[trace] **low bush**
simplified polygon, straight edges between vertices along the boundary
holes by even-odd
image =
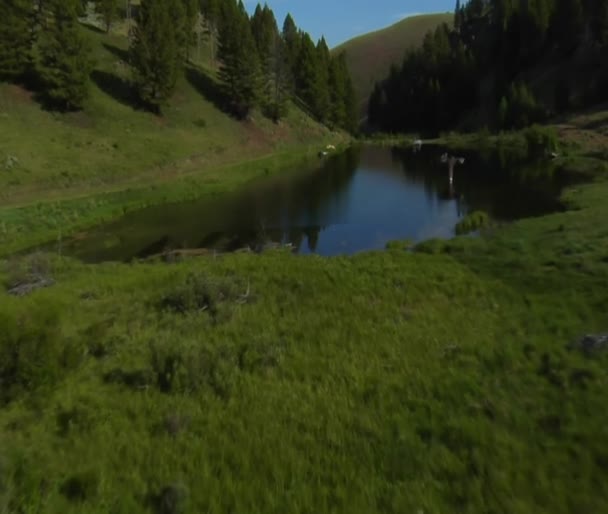
[[[162,297],[160,304],[160,309],[183,314],[201,312],[206,312],[216,321],[225,318],[229,318],[232,310],[236,305],[246,303],[251,300],[249,286],[236,278],[226,277],[212,277],[202,274],[190,274],[185,280],[181,281]]]
[[[557,132],[553,127],[534,125],[524,130],[524,135],[527,145],[529,158],[540,158],[557,151],[559,145]]]
[[[7,303],[0,313],[0,404],[10,401],[21,393],[31,391],[41,386],[54,384],[61,376],[66,366],[66,349],[61,338],[60,321],[57,306],[49,303]]]
[[[462,235],[476,231],[481,229],[485,227],[489,224],[489,216],[485,212],[481,211],[474,211],[466,216],[456,225],[455,229],[456,235]]]

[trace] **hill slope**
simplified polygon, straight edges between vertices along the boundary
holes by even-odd
[[[161,117],[136,108],[129,83],[131,71],[126,63],[128,42],[119,29],[108,35],[91,26],[82,26],[92,46],[95,68],[91,77],[91,94],[82,112],[62,114],[50,112],[42,108],[32,93],[16,85],[0,84],[0,205],[28,202],[39,198],[62,197],[110,189],[142,185],[188,171],[205,170],[329,138],[330,132],[294,106],[287,117],[276,125],[255,111],[250,121],[240,122],[222,111],[217,100],[218,87],[214,68],[206,57],[210,52],[204,47],[199,60],[189,65],[178,81],[176,92]]]
[[[348,41],[336,47],[331,51],[336,52],[347,51],[347,61],[361,105],[361,112],[365,111],[368,99],[376,81],[386,77],[390,69],[391,64],[400,62],[406,50],[421,43],[425,34],[442,23],[453,23],[453,13],[440,13],[416,16],[406,18],[384,29],[359,36]]]

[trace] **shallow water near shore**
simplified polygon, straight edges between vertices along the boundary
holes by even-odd
[[[451,179],[448,165],[440,159],[446,150],[435,146],[425,146],[420,149],[361,146],[325,158],[313,169],[288,171],[273,177],[257,180],[233,193],[190,202],[157,206],[130,213],[117,221],[104,225],[61,243],[61,253],[79,258],[87,262],[127,261],[181,249],[207,249],[211,251],[232,251],[244,248],[259,250],[270,243],[288,245],[298,254],[314,253],[330,256],[384,248],[389,241],[406,239],[415,242],[432,238],[449,238],[455,236],[455,225],[468,214],[483,210],[495,221],[507,221],[544,214],[562,209],[559,199],[562,188],[571,181],[555,171],[549,161],[531,163],[520,157],[495,151],[458,153],[465,161],[455,165]]]

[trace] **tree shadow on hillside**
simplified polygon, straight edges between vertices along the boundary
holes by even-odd
[[[212,103],[221,111],[232,116],[233,114],[229,108],[229,103],[227,98],[220,86],[214,79],[201,70],[192,66],[187,66],[185,74],[186,78],[191,85],[203,96]]]
[[[134,90],[131,84],[125,79],[108,72],[99,70],[94,70],[91,74],[91,78],[96,85],[105,93],[122,104],[139,110],[141,107]]]
[[[127,49],[123,49],[118,47],[104,42],[102,44],[104,48],[116,57],[125,63],[129,63],[129,52]]]

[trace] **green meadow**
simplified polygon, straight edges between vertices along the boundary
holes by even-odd
[[[98,513],[293,512],[601,512],[607,507],[608,417],[603,396],[608,380],[605,351],[584,352],[570,345],[585,334],[606,330],[608,293],[608,227],[597,221],[608,218],[606,174],[599,162],[595,181],[569,190],[564,197],[568,211],[488,229],[483,237],[424,242],[412,251],[399,249],[333,258],[294,256],[284,251],[188,259],[170,264],[162,262],[86,265],[50,254],[4,259],[2,280],[8,288],[40,276],[51,277],[55,284],[23,298],[0,293],[2,407],[0,420],[0,512]]]

